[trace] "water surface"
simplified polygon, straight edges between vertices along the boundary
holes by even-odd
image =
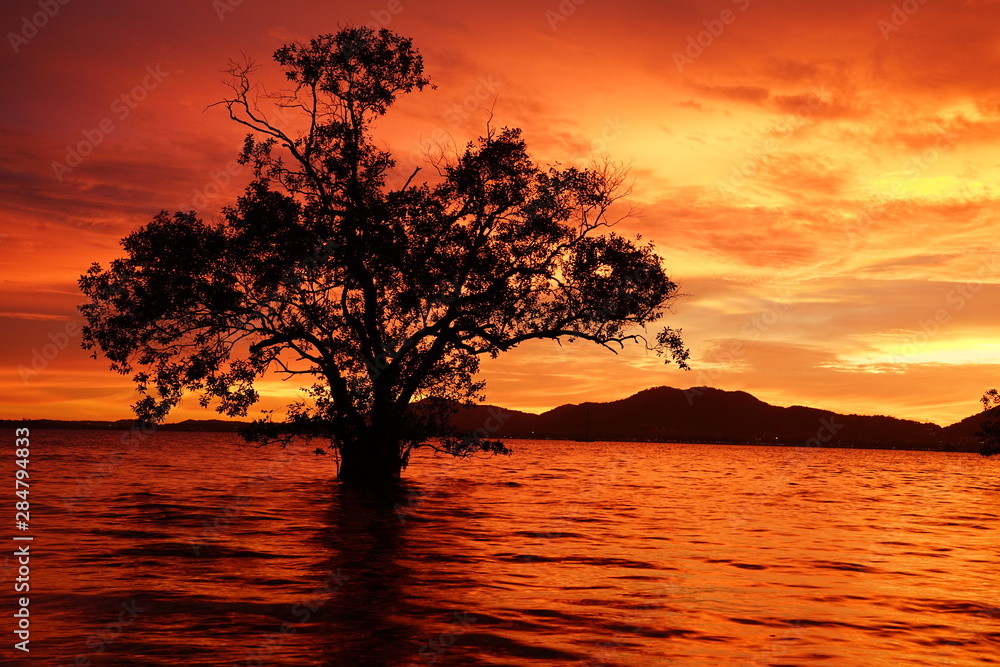
[[[398,494],[387,498],[344,490],[332,481],[331,461],[302,450],[258,449],[225,434],[157,433],[139,440],[108,431],[34,431],[32,436],[32,664],[155,665],[535,666],[744,665],[979,665],[1000,663],[1000,539],[1000,463],[974,454],[630,443],[513,442],[514,457],[466,461],[417,455]],[[7,560],[2,577],[9,582],[16,575]]]

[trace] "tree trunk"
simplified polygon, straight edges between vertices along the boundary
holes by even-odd
[[[369,437],[344,443],[340,453],[341,457],[338,478],[343,481],[371,486],[395,483],[400,479],[402,464],[399,454],[401,445],[397,439],[381,434],[371,433]]]
[[[398,482],[402,471],[401,448],[401,433],[403,414],[394,407],[385,374],[373,378],[374,400],[372,409],[366,418],[367,426],[362,433],[348,439],[341,448],[339,480],[366,485],[379,485]]]

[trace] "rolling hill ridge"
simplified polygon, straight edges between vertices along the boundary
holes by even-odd
[[[479,432],[480,436],[541,439],[758,444],[774,445],[912,449],[977,452],[981,448],[975,434],[983,417],[981,412],[947,427],[884,416],[847,415],[805,406],[780,407],[768,404],[743,391],[728,391],[707,387],[696,387],[684,390],[662,386],[643,390],[629,397],[614,401],[562,405],[540,414],[535,414],[489,405],[460,408],[453,418],[453,424],[466,433]],[[124,419],[115,421],[0,420],[2,425],[71,429],[128,430],[136,422]],[[245,422],[210,419],[160,425],[157,430],[229,432],[237,431]]]

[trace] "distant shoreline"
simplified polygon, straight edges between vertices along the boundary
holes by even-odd
[[[938,446],[929,446],[925,443],[875,443],[867,442],[809,445],[799,442],[778,441],[768,442],[751,439],[695,439],[673,440],[633,438],[597,439],[590,441],[576,440],[571,436],[511,434],[497,433],[498,438],[514,441],[556,441],[582,444],[607,443],[687,444],[824,449],[919,451],[934,451],[946,453],[978,453],[979,444],[959,443],[943,443]],[[26,427],[38,430],[71,430],[105,432],[127,431],[137,425],[136,420],[119,420],[111,422],[95,421],[30,419],[20,420],[0,420],[0,426],[9,428]],[[181,422],[164,424],[156,427],[154,431],[196,433],[226,433],[237,434],[241,427],[247,426],[250,422],[215,420],[186,420]]]
[[[79,430],[116,431],[129,430],[138,425],[138,421],[134,418],[110,421],[94,420],[23,419],[17,420],[6,419],[0,420],[0,426],[7,427],[25,427],[39,429],[64,430]],[[250,422],[219,420],[186,420],[181,422],[163,424],[156,426],[155,430],[172,431],[215,432],[236,432],[242,427],[247,426]]]
[[[487,404],[457,406],[450,423],[459,433],[485,437],[540,440],[714,444],[851,449],[883,449],[980,453],[983,446],[977,433],[984,415],[979,413],[946,427],[886,416],[846,415],[804,406],[781,407],[768,404],[745,392],[699,387],[684,390],[668,387],[652,387],[620,400],[601,403],[565,404],[538,415]],[[60,429],[130,431],[140,428],[135,418],[112,420],[5,419],[0,422],[10,428]],[[220,432],[235,433],[249,425],[250,421],[215,419],[191,419],[156,426],[156,430],[171,432]]]

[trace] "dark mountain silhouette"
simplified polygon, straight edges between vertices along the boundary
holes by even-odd
[[[973,435],[982,416],[975,415],[947,428],[931,424],[880,416],[845,415],[803,406],[781,407],[768,404],[743,391],[726,391],[705,387],[684,390],[656,386],[619,401],[562,405],[539,415],[507,410],[508,417],[496,432],[497,436],[551,439],[576,439],[584,437],[584,426],[589,412],[589,437],[598,440],[770,444],[784,445],[978,451],[979,445]],[[484,427],[499,408],[492,406],[478,406],[461,411],[454,423],[466,431]]]
[[[584,438],[589,417],[589,438],[595,440],[669,442],[765,444],[770,445],[916,449],[977,452],[981,446],[975,435],[983,416],[979,413],[947,427],[884,416],[843,415],[829,411],[803,406],[781,407],[768,404],[745,392],[702,387],[684,390],[667,387],[645,389],[627,398],[605,403],[566,404],[538,415],[489,405],[461,408],[453,418],[453,424],[466,433],[478,433],[479,437],[500,437],[571,440]],[[8,427],[28,425],[34,428],[108,429],[127,430],[135,424],[134,420],[119,420],[115,422],[36,420],[15,421],[5,420],[0,423]],[[159,431],[236,431],[244,422],[217,420],[187,420],[176,424],[161,425]]]
[[[961,445],[963,447],[962,451],[978,451],[981,446],[979,439],[975,434],[980,428],[981,423],[985,418],[984,413],[977,413],[942,429],[943,433],[948,441]]]

